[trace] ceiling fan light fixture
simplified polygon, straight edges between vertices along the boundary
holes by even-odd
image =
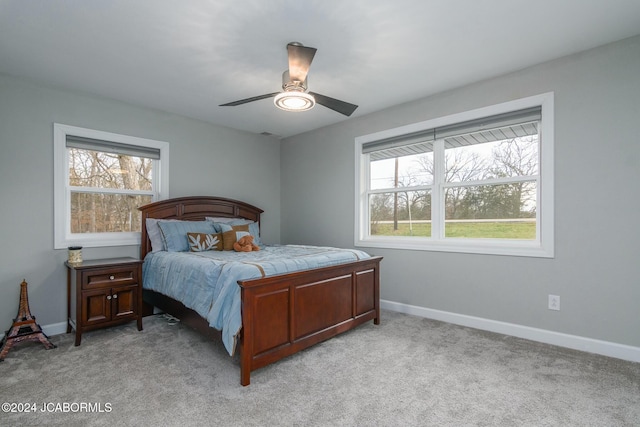
[[[312,109],[315,104],[315,100],[313,96],[307,93],[299,91],[285,91],[275,96],[274,103],[277,107],[283,110],[295,112],[306,111]]]

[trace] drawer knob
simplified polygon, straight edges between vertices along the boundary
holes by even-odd
[[[110,280],[114,280],[115,278],[115,276],[114,275],[110,275],[109,278]]]
[[[112,296],[111,298],[111,295],[109,295],[105,298],[107,298],[107,300],[111,300]]]
[[[112,296],[114,297],[112,298],[117,299],[118,297],[118,295],[116,294]]]

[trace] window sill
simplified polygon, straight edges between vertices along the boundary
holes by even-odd
[[[510,241],[482,240],[478,240],[466,239],[462,241],[458,239],[450,239],[437,241],[425,238],[401,238],[393,239],[372,237],[367,239],[356,239],[354,243],[355,247],[365,247],[410,250],[461,253],[493,255],[548,258],[554,258],[553,248],[549,247],[544,247],[537,242],[517,240]]]
[[[56,249],[65,249],[71,246],[94,247],[114,247],[140,245],[141,237],[140,233],[130,232],[132,233],[117,233],[119,235],[114,235],[115,233],[90,233],[73,235],[61,240],[56,240],[54,247]]]

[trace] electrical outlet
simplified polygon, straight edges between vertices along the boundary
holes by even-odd
[[[548,309],[553,310],[559,311],[560,309],[560,296],[556,295],[550,295],[552,294],[548,295]]]

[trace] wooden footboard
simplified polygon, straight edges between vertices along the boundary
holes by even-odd
[[[379,265],[382,257],[372,257],[358,262],[258,279],[239,281],[242,291],[242,318],[243,328],[240,343],[241,385],[249,385],[251,371],[267,365],[355,327],[372,319],[376,325],[380,323],[379,290]]]

